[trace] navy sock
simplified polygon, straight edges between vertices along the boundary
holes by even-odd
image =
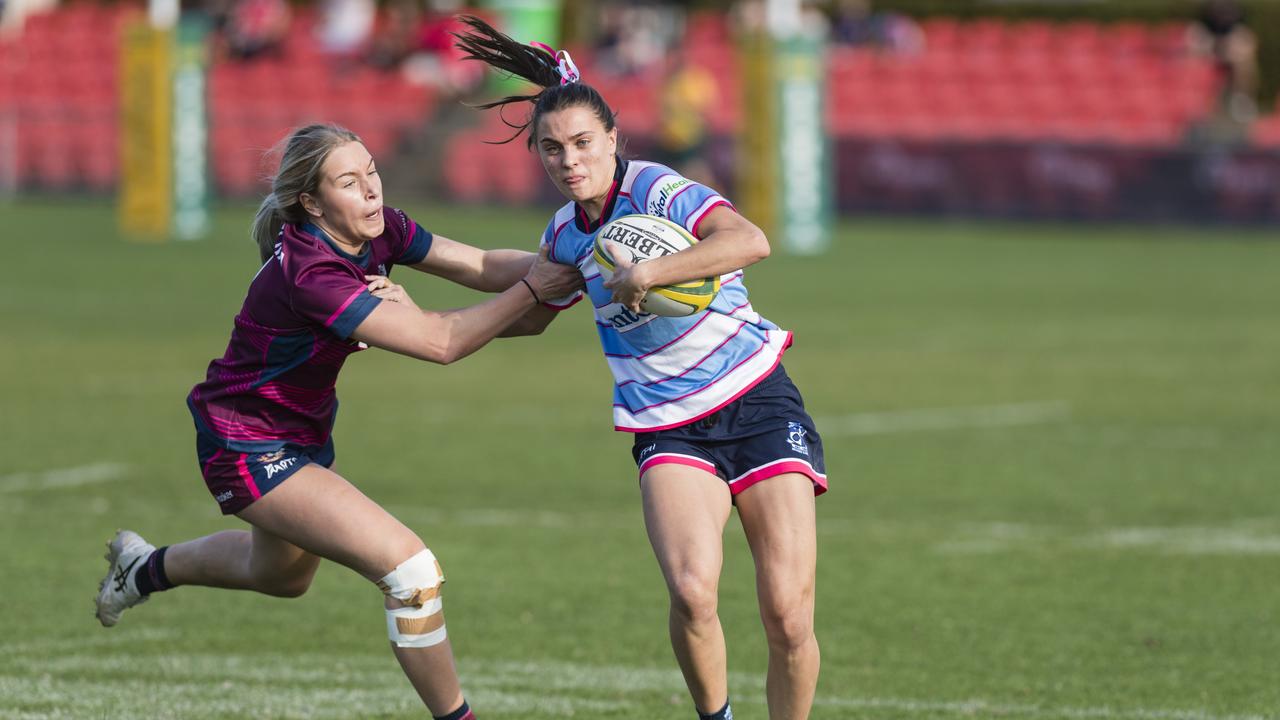
[[[141,595],[146,596],[154,592],[167,590],[173,587],[164,570],[164,556],[169,546],[164,546],[154,551],[138,569],[134,576],[134,583]]]
[[[729,700],[727,698],[724,705],[718,712],[707,714],[698,710],[699,720],[733,720],[733,716]]]
[[[461,706],[454,711],[444,716],[432,716],[437,720],[475,720],[475,716],[471,711],[467,702],[464,700]]]

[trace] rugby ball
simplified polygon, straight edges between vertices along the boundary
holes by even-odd
[[[696,244],[697,239],[683,227],[664,218],[648,215],[636,214],[620,217],[603,226],[595,237],[593,255],[604,281],[612,279],[615,263],[608,241],[616,243],[629,252],[632,263],[638,263],[679,252]],[[640,303],[641,310],[647,313],[671,317],[687,316],[706,310],[720,289],[720,276],[712,276],[672,285],[656,286],[650,289]]]

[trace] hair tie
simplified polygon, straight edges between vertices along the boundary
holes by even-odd
[[[557,64],[557,70],[560,77],[560,86],[579,82],[581,78],[580,72],[567,51],[563,50],[557,51],[543,43],[534,41],[529,43],[530,46],[543,51],[550,55]]]

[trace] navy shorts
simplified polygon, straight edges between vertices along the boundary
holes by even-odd
[[[246,453],[226,448],[204,433],[197,431],[197,454],[203,478],[223,514],[233,514],[241,511],[309,463],[331,467],[335,459],[334,446],[331,438],[322,446],[307,446],[285,443],[274,448],[268,448]]]
[[[797,389],[780,364],[774,371],[741,397],[708,416],[679,427],[636,435],[632,451],[641,476],[652,467],[666,463],[680,464],[702,469],[723,479],[734,496],[758,482],[783,473],[801,473],[813,481],[815,496],[828,490],[821,439]]]

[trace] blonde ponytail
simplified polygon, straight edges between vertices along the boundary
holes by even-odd
[[[280,212],[279,205],[274,192],[267,195],[259,207],[251,228],[251,234],[259,249],[261,263],[265,262],[272,256],[280,232],[283,227],[284,219]]]

